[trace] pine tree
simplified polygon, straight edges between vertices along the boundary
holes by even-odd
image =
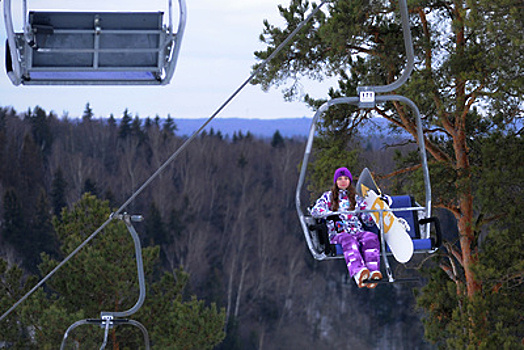
[[[36,278],[32,276],[28,278],[24,278],[24,272],[19,266],[15,265],[9,266],[4,259],[0,258],[0,310],[7,310],[24,295],[27,293],[36,282]],[[22,309],[15,309],[10,315],[10,317],[0,322],[0,338],[2,342],[6,342],[4,346],[12,347],[14,349],[39,349],[33,342],[31,335],[31,324],[26,322]]]
[[[143,139],[145,136],[144,132],[142,130],[142,123],[139,117],[137,116],[136,115],[131,124],[131,134],[135,137],[141,141],[143,141]]]
[[[139,313],[147,320],[145,324],[150,330],[155,341],[155,346],[161,349],[194,349],[211,350],[225,338],[224,326],[225,318],[225,310],[218,309],[214,303],[207,307],[203,301],[193,296],[188,300],[184,300],[183,292],[188,282],[188,275],[181,268],[172,274],[165,274],[160,281],[151,288],[149,301]]]
[[[117,126],[116,120],[113,114],[111,113],[107,121],[108,125],[110,126],[110,130],[116,129],[116,124]]]
[[[32,113],[30,112],[28,113],[28,117],[31,124],[32,134],[34,141],[38,146],[40,150],[44,156],[48,156],[51,151],[52,145],[54,140],[54,136],[52,134],[50,126],[50,119],[54,117],[50,113],[49,118],[46,113],[43,109],[39,107],[35,107]]]
[[[51,186],[51,192],[50,192],[53,214],[58,217],[60,217],[63,208],[67,205],[66,198],[66,193],[67,183],[63,175],[62,169],[58,168],[53,177],[53,180]]]
[[[123,116],[120,122],[118,134],[119,138],[125,139],[126,138],[130,135],[131,135],[131,127],[132,119],[127,108],[126,108],[124,112]]]
[[[163,132],[167,135],[173,135],[178,129],[175,122],[174,123],[174,119],[168,114],[167,118],[166,119],[163,124]]]
[[[18,172],[15,179],[20,198],[20,200],[24,207],[24,213],[29,215],[32,213],[29,208],[30,204],[36,202],[40,187],[45,188],[45,176],[44,161],[41,151],[33,138],[30,134],[26,134],[24,137],[18,160]]]
[[[83,122],[87,122],[91,121],[94,115],[94,113],[91,107],[89,102],[87,102],[82,116],[82,120]]]
[[[83,190],[82,188],[81,194],[88,193],[89,193],[95,196],[98,196],[98,189],[96,184],[91,178],[87,178],[84,183]]]
[[[0,108],[0,181],[4,182],[5,176],[5,170],[7,162],[7,154],[6,156],[7,148],[7,140],[8,140],[6,132],[7,132],[6,127],[7,112],[4,108]]]
[[[144,125],[144,133],[147,134],[152,127],[154,123],[153,120],[149,117],[148,116],[145,120]]]
[[[25,238],[24,240],[26,225],[25,227],[25,222],[22,207],[15,189],[9,189],[5,192],[3,201],[4,209],[4,215],[2,235],[6,242],[12,245],[20,252],[24,252],[24,247],[27,248]]]
[[[37,272],[37,267],[40,262],[40,257],[41,253],[46,253],[52,256],[57,256],[57,250],[58,246],[52,223],[52,218],[50,205],[45,190],[41,189],[39,196],[37,200],[35,213],[34,217],[31,221],[31,226],[29,231],[31,235],[31,241],[32,249],[30,250],[32,259],[26,259],[25,261],[30,266],[33,272]]]
[[[282,136],[278,130],[273,134],[272,138],[271,145],[273,148],[280,148],[284,147],[284,140]]]
[[[147,220],[145,224],[145,229],[146,245],[158,245],[160,246],[169,243],[168,237],[166,231],[164,223],[163,223],[161,214],[158,208],[155,203],[151,203],[150,207],[146,216]]]

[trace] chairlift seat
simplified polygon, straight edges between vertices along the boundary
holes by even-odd
[[[21,72],[22,78],[21,83],[27,85],[81,85],[165,84],[166,73],[176,61],[172,50],[178,38],[167,31],[163,24],[163,12],[50,12],[30,11],[28,19],[31,35],[16,33],[16,44],[22,58]]]
[[[417,210],[401,210],[393,212],[397,217],[404,218],[411,228],[408,232],[412,239],[415,253],[427,253],[434,252],[441,245],[440,230],[440,226],[437,218],[433,217],[419,220]],[[327,226],[324,219],[317,219],[311,218],[313,224],[309,225],[311,233],[315,236],[313,241],[317,243],[318,251],[332,257],[343,257],[343,252],[341,244],[332,244],[329,242]],[[412,196],[406,195],[392,197],[393,202],[390,208],[395,209],[412,208],[417,206]],[[431,223],[435,224],[435,236],[424,238],[421,235],[420,226]],[[378,234],[379,230],[375,225],[368,227],[364,227],[366,230]],[[386,246],[388,253],[390,252],[389,247]]]

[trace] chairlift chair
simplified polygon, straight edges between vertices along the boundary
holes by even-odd
[[[4,0],[4,13],[7,36],[6,51],[6,71],[13,85],[164,85],[169,83],[174,73],[186,22],[186,13],[185,0],[179,0],[178,32],[173,32],[172,0],[168,0],[169,10],[168,25],[164,24],[164,12],[85,12],[49,11],[27,11],[27,6],[24,0],[24,32],[14,33],[11,9],[11,0]]]
[[[417,107],[412,101],[403,96],[395,95],[373,96],[373,103],[391,101],[405,102],[414,111],[418,129],[418,143],[425,186],[425,201],[424,205],[417,204],[411,196],[392,196],[393,203],[389,211],[393,212],[395,216],[404,218],[412,229],[409,232],[413,242],[415,253],[424,253],[431,254],[437,251],[441,243],[441,232],[438,218],[431,216],[431,188],[421,120]],[[311,152],[317,124],[319,119],[329,107],[340,104],[350,104],[369,109],[369,98],[362,99],[358,97],[346,97],[331,100],[324,104],[313,117],[299,177],[295,199],[297,212],[309,251],[315,259],[320,261],[324,260],[343,259],[342,248],[338,245],[332,245],[328,239],[325,218],[313,218],[309,211],[303,212],[301,201],[301,195],[305,181],[307,168]],[[384,282],[399,282],[404,280],[394,278],[388,259],[391,254],[385,242],[383,231],[384,224],[383,219],[385,210],[356,210],[351,213],[366,212],[379,212],[380,220],[380,228],[374,232],[379,234],[381,238],[381,254],[387,277]]]

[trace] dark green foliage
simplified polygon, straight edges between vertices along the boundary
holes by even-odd
[[[355,180],[362,169],[357,162],[359,151],[357,148],[350,148],[344,143],[339,141],[335,138],[331,138],[331,143],[330,145],[327,137],[322,139],[317,140],[317,144],[321,144],[315,159],[312,163],[310,177],[311,184],[308,189],[312,192],[312,198],[317,198],[322,192],[327,190],[333,186],[333,175],[336,169],[340,167],[346,167],[351,171]]]
[[[167,135],[173,135],[178,128],[177,128],[176,124],[173,119],[169,114],[168,116],[165,120],[162,127],[163,132]]]
[[[67,204],[65,195],[66,193],[67,183],[65,179],[61,168],[58,169],[53,176],[53,181],[52,181],[50,194],[53,211],[53,215],[60,217],[62,210]]]
[[[92,179],[88,178],[87,178],[84,183],[83,190],[82,188],[81,194],[88,193],[93,194],[91,195],[97,196],[99,195],[98,190],[96,184]]]
[[[94,116],[94,113],[91,107],[89,102],[87,102],[82,117],[83,122],[88,122],[92,120]]]
[[[5,192],[3,201],[4,205],[4,227],[2,233],[3,238],[9,243],[21,248],[25,228],[24,223],[22,210],[22,206],[14,189],[9,189]]]
[[[249,131],[244,135],[244,134],[241,129],[237,132],[234,132],[232,138],[233,143],[235,143],[240,142],[244,140],[248,141],[252,140],[253,136]]]
[[[138,116],[135,116],[135,117],[132,122],[131,127],[131,135],[135,137],[138,141],[139,144],[142,144],[144,141],[146,136],[144,132],[142,130],[142,122]]]
[[[29,291],[36,282],[36,277],[24,278],[24,271],[16,265],[10,266],[4,259],[0,259],[0,309],[7,310],[27,292]],[[1,339],[14,349],[37,349],[31,340],[29,325],[25,318],[24,310],[18,309],[11,314],[9,318],[0,322],[0,335]]]
[[[419,305],[425,309],[428,315],[425,319],[426,333],[430,339],[438,343],[444,348],[459,348],[488,349],[499,347],[510,349],[518,349],[522,339],[522,334],[518,326],[521,322],[524,302],[521,283],[524,269],[524,242],[522,238],[522,229],[524,221],[519,213],[524,204],[521,193],[524,182],[521,163],[524,156],[521,137],[514,134],[510,129],[504,133],[496,132],[476,139],[475,149],[477,162],[472,175],[475,179],[475,204],[479,214],[475,223],[475,235],[479,249],[478,260],[473,266],[475,273],[482,282],[482,290],[472,298],[464,297],[459,289],[464,283],[463,279],[455,283],[448,280],[448,276],[441,271],[433,272],[432,282],[423,289],[423,293],[418,298]],[[475,324],[473,328],[465,328],[464,324]],[[447,288],[437,288],[445,284]]]
[[[32,136],[27,133],[24,137],[18,163],[18,169],[12,169],[11,172],[15,170],[19,171],[15,178],[14,182],[20,193],[21,200],[26,203],[34,203],[38,196],[40,188],[45,186],[45,166],[41,151]]]
[[[284,139],[278,130],[273,134],[273,135],[271,143],[271,146],[275,148],[280,148],[284,146]]]
[[[126,138],[132,133],[132,119],[129,113],[128,109],[125,109],[124,113],[120,121],[118,134],[119,138],[125,139]]]
[[[40,260],[40,252],[46,252],[52,254],[56,254],[56,243],[53,228],[51,222],[51,213],[46,193],[43,189],[39,192],[35,203],[30,203],[29,207],[34,214],[28,217],[24,214],[24,208],[28,208],[20,200],[15,189],[8,189],[4,195],[4,226],[2,232],[2,237],[6,243],[13,247],[22,258],[24,267],[33,272],[38,272],[37,267]]]
[[[161,213],[158,208],[154,203],[151,203],[149,210],[146,216],[147,219],[145,223],[145,241],[146,245],[156,245],[160,246],[171,243],[171,237],[167,236],[167,231],[164,223],[162,219]]]
[[[33,256],[33,259],[26,259],[25,262],[30,264],[28,265],[32,267],[32,271],[37,272],[36,268],[40,262],[40,253],[46,253],[52,256],[56,256],[58,251],[58,244],[52,222],[51,208],[46,193],[43,189],[40,192],[36,205],[35,216],[31,223],[31,226],[29,232],[31,236],[31,252]]]
[[[54,139],[50,128],[50,124],[51,120],[57,118],[50,114],[48,117],[46,113],[41,107],[35,107],[32,113],[29,110],[27,117],[30,120],[33,138],[40,150],[44,156],[48,156],[51,150]]]
[[[160,349],[190,349],[199,350],[212,349],[224,339],[224,311],[217,308],[215,303],[207,307],[203,301],[193,296],[188,300],[184,301],[182,297],[184,289],[188,281],[188,275],[182,270],[178,270],[173,274],[165,274],[160,281],[152,287],[151,294],[152,302],[148,303],[140,314],[147,315],[157,315],[146,323],[151,330],[152,336],[156,339],[155,346]]]

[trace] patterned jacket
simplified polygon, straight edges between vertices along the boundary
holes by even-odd
[[[338,233],[345,232],[352,234],[363,231],[363,223],[367,226],[374,225],[374,221],[371,215],[368,213],[348,214],[339,214],[342,221],[336,223],[331,220],[327,220],[327,225],[331,242]],[[332,212],[331,208],[332,202],[332,195],[331,191],[327,191],[317,200],[315,205],[311,210],[311,216],[316,217],[325,216]],[[339,190],[339,211],[349,211],[350,205],[347,190]],[[356,202],[355,209],[366,210],[366,201],[361,197],[356,194]]]

